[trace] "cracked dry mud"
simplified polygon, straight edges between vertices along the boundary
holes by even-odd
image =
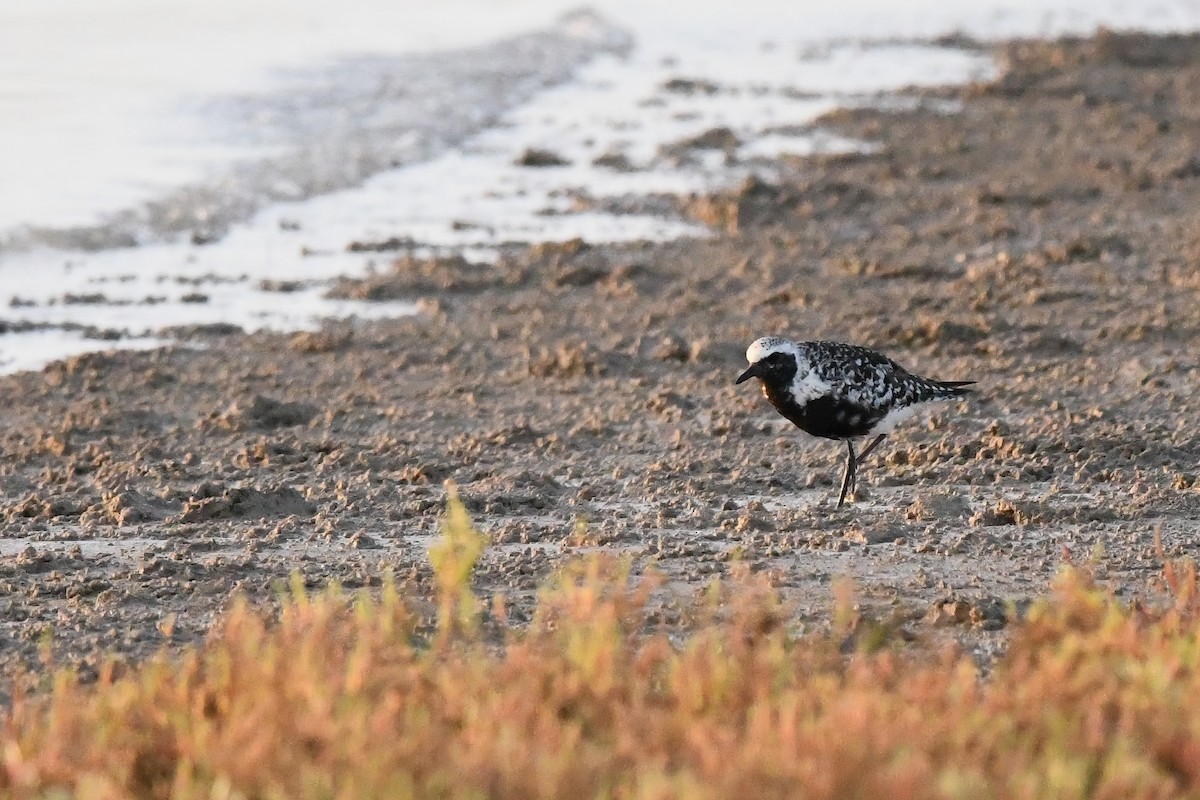
[[[1200,313],[1200,38],[1102,35],[1090,40],[1003,45],[1004,73],[992,84],[912,94],[911,103],[839,112],[820,122],[829,131],[878,143],[870,154],[781,161],[782,179],[692,198],[624,198],[621,207],[665,209],[714,225],[711,239],[622,246],[548,245],[511,249],[494,270],[455,259],[397,262],[394,270],[335,290],[362,298],[416,297],[423,313],[407,320],[333,324],[319,333],[248,336],[197,331],[199,347],[90,355],[0,380],[0,659],[33,665],[50,630],[56,661],[93,669],[100,651],[140,658],[166,641],[195,642],[236,592],[269,602],[275,582],[298,569],[310,585],[370,586],[390,568],[414,599],[432,590],[425,554],[452,478],[492,543],[475,578],[482,595],[503,591],[517,620],[555,564],[598,549],[621,552],[667,571],[675,597],[687,597],[739,559],[772,576],[805,626],[827,624],[834,578],[851,576],[864,615],[891,621],[917,639],[955,638],[985,659],[1004,644],[1006,613],[1044,592],[1067,552],[1124,597],[1153,592],[1162,557],[1191,553],[1200,515],[1200,375],[1196,345]],[[902,427],[860,473],[858,503],[832,509],[843,448],[794,431],[748,386],[733,387],[747,343],[761,334],[840,339],[875,346],[923,375],[979,381],[977,396]],[[667,595],[660,621],[678,618]]]

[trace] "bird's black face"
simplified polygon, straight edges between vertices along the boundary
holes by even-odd
[[[795,357],[790,354],[781,352],[774,352],[754,363],[744,372],[740,375],[734,384],[739,384],[753,377],[757,377],[766,385],[782,388],[791,382],[796,373],[797,367]]]

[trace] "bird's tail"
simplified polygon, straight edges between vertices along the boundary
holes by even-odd
[[[974,391],[973,389],[965,388],[976,383],[975,381],[930,381],[941,393],[943,397],[948,398],[958,397],[966,395]]]

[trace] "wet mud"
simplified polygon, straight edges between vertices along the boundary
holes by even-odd
[[[738,564],[771,575],[801,627],[826,626],[838,576],[851,577],[861,613],[918,640],[956,640],[985,660],[1002,649],[1010,617],[1045,590],[1064,560],[1090,564],[1101,582],[1125,597],[1153,595],[1162,559],[1191,554],[1200,524],[1200,354],[1200,38],[1103,35],[1087,40],[1003,45],[1003,73],[994,83],[908,94],[882,108],[844,110],[819,121],[832,134],[871,142],[869,152],[780,160],[771,177],[701,197],[622,198],[620,208],[675,214],[713,227],[710,239],[612,246],[573,243],[508,248],[497,266],[404,257],[366,281],[342,281],[338,297],[418,300],[421,314],[391,321],[332,323],[317,333],[245,335],[216,327],[172,349],[87,355],[0,380],[0,662],[33,665],[47,657],[94,671],[104,651],[135,659],[163,645],[196,641],[236,593],[269,605],[282,579],[299,570],[308,585],[373,586],[390,570],[416,603],[433,591],[426,556],[452,479],[491,543],[475,578],[481,595],[505,594],[513,621],[528,613],[536,589],[559,563],[596,550],[622,553],[670,577],[660,622],[670,623],[683,601]],[[931,378],[978,381],[976,395],[903,425],[860,471],[856,503],[834,510],[843,446],[803,435],[775,413],[751,385],[734,386],[748,342],[762,335],[837,339],[870,345]]]

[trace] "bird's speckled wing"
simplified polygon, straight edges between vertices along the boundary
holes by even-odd
[[[857,406],[873,417],[881,417],[893,409],[918,403],[947,398],[947,392],[933,383],[912,374],[895,362],[881,354],[863,347],[836,342],[817,341],[803,343],[817,377],[830,386],[830,392],[837,400]]]

